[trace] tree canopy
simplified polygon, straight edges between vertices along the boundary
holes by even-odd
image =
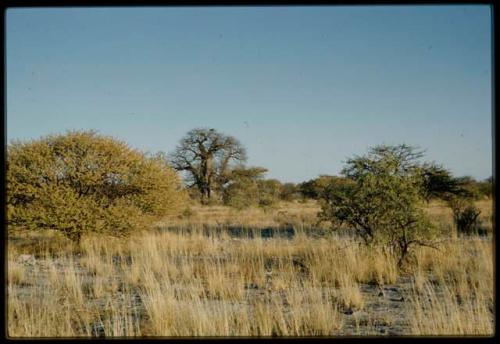
[[[371,148],[368,154],[348,159],[342,174],[348,178],[348,182],[340,183],[332,183],[323,194],[323,204],[320,218],[331,221],[335,228],[345,223],[362,237],[366,244],[379,243],[396,250],[400,254],[401,260],[405,258],[409,251],[410,246],[417,244],[426,244],[426,239],[432,238],[433,230],[422,209],[422,203],[423,199],[421,166],[419,159],[423,153],[408,145],[388,146],[384,145]]]
[[[218,132],[214,129],[200,128],[195,128],[187,133],[181,140],[179,144],[176,148],[170,155],[169,159],[172,165],[176,170],[187,172],[188,187],[196,187],[199,191],[201,195],[203,203],[207,203],[212,197],[214,190],[220,190],[229,181],[232,165],[246,162],[246,153],[245,149],[237,139],[231,136]]]

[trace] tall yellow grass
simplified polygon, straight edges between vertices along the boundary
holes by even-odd
[[[317,237],[307,235],[307,230],[316,225],[317,204],[289,204],[268,212],[258,209],[240,212],[222,207],[195,208],[190,218],[166,220],[160,227],[174,226],[177,232],[161,230],[139,233],[128,239],[85,237],[79,249],[57,251],[54,247],[64,247],[54,239],[53,247],[37,248],[35,264],[19,263],[20,254],[32,253],[26,246],[10,244],[8,255],[8,336],[13,337],[75,337],[104,336],[109,337],[174,336],[334,336],[343,333],[346,322],[344,312],[370,311],[367,307],[368,295],[362,292],[361,286],[407,283],[406,315],[409,320],[405,333],[415,335],[491,335],[493,331],[493,247],[490,239],[449,239],[439,250],[423,247],[416,249],[416,265],[408,272],[398,271],[395,258],[381,250],[360,245],[356,240],[332,235]],[[237,225],[261,228],[289,223],[300,229],[292,239],[236,239],[226,234],[208,236],[203,233],[203,227]],[[442,210],[435,210],[434,216],[442,217]]]

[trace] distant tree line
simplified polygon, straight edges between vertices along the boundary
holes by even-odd
[[[237,139],[219,132],[214,129],[197,128],[188,132],[168,158],[174,169],[184,172],[186,185],[193,199],[197,199],[203,204],[221,203],[239,208],[255,205],[266,207],[275,205],[279,201],[302,201],[310,199],[317,200],[321,199],[328,188],[339,187],[348,182],[348,178],[344,176],[322,175],[301,183],[283,183],[276,179],[268,179],[264,177],[267,169],[263,167],[246,167],[245,163],[247,159],[245,148]],[[441,166],[434,163],[425,163],[422,168],[424,199],[428,201],[435,199],[449,200],[451,196],[462,196],[476,199],[491,197],[492,193],[492,177],[482,181],[477,181],[471,177],[454,177],[450,171]]]
[[[408,260],[415,245],[434,246],[433,240],[439,229],[429,221],[423,206],[433,200],[442,200],[451,208],[458,234],[472,234],[478,232],[480,211],[473,202],[493,195],[492,177],[479,182],[470,177],[454,177],[451,172],[439,164],[421,161],[425,152],[408,145],[381,145],[370,148],[367,155],[350,157],[340,176],[325,175],[300,183],[282,183],[275,179],[263,178],[268,169],[261,167],[245,167],[246,151],[239,141],[233,137],[222,134],[213,129],[198,128],[187,133],[169,159],[174,169],[186,172],[186,180],[191,196],[204,204],[219,203],[239,208],[251,206],[272,207],[279,201],[305,201],[311,199],[319,201],[321,205],[320,219],[331,223],[333,230],[345,226],[354,230],[367,245],[381,245],[398,256],[400,266]]]
[[[440,165],[421,161],[423,153],[408,145],[371,147],[367,155],[355,156],[348,160],[340,176],[325,175],[300,183],[283,183],[276,179],[265,178],[267,168],[256,166],[246,166],[247,156],[245,148],[236,138],[208,128],[195,128],[187,133],[171,153],[146,154],[131,148],[124,142],[89,131],[72,131],[59,135],[52,135],[29,141],[12,141],[7,148],[7,221],[9,228],[54,229],[79,242],[83,234],[91,232],[126,235],[135,230],[149,226],[165,216],[180,214],[185,207],[188,195],[203,204],[222,204],[241,209],[250,206],[273,207],[280,201],[297,201],[318,200],[322,206],[321,217],[334,225],[347,224],[357,230],[367,244],[372,241],[389,240],[393,249],[397,246],[403,257],[412,244],[423,243],[429,226],[422,214],[421,203],[436,199],[445,200],[452,210],[457,229],[465,234],[476,231],[479,212],[473,201],[492,196],[493,191],[492,178],[479,182],[470,177],[454,177],[451,172]],[[184,186],[175,170],[183,174]]]

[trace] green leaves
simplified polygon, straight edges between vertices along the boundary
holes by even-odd
[[[160,159],[149,157],[129,147],[125,143],[109,137],[101,136],[92,131],[74,131],[61,135],[54,135],[26,142],[14,142],[8,146],[7,161],[7,186],[8,224],[12,226],[21,226],[33,229],[42,229],[46,228],[58,230],[70,237],[79,237],[86,232],[105,232],[118,235],[125,234],[140,226],[146,226],[155,220],[178,211],[185,199],[180,182],[175,172]]]
[[[225,204],[239,209],[254,205],[258,205],[262,207],[273,207],[279,199],[282,188],[281,182],[275,179],[264,179],[263,177],[267,169],[260,167],[239,167],[232,170],[228,178],[228,182],[223,191],[223,200]]]
[[[259,203],[259,183],[263,178],[264,173],[268,170],[261,167],[252,167],[246,168],[242,167],[238,167],[232,170],[228,178],[228,182],[223,191],[223,202],[227,205],[240,209]]]
[[[410,245],[431,238],[433,230],[422,211],[422,170],[418,160],[423,154],[407,144],[397,146],[380,146],[370,149],[369,154],[361,157],[357,156],[348,160],[343,172],[350,182],[341,184],[337,183],[330,183],[323,195],[323,204],[320,216],[323,220],[330,220],[335,228],[344,225],[354,229],[364,240],[366,244],[378,243],[396,248],[402,256],[406,254]]]

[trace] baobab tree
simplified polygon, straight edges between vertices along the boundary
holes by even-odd
[[[187,133],[181,140],[175,151],[170,154],[169,158],[170,162],[175,169],[179,171],[185,171],[188,175],[188,187],[195,187],[200,191],[202,203],[206,203],[211,199],[214,189],[220,188],[229,181],[230,171],[233,164],[238,163],[243,164],[246,160],[246,151],[239,141],[235,138],[218,132],[214,129],[200,128],[195,128]]]

